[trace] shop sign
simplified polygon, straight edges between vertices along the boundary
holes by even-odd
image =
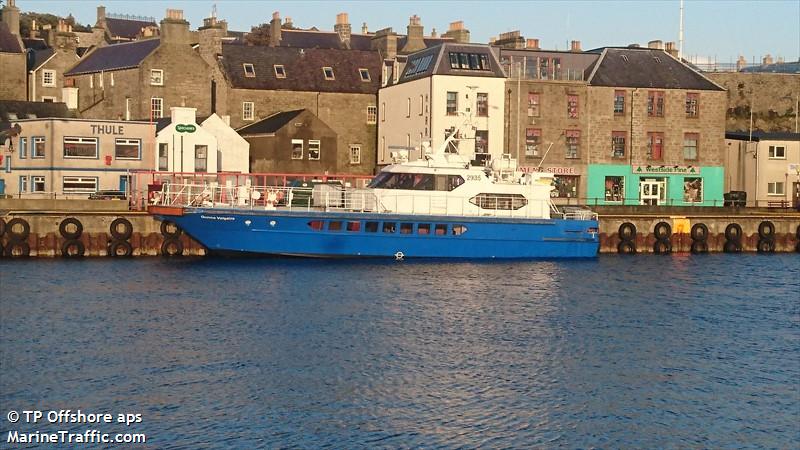
[[[178,124],[175,128],[177,132],[182,133],[184,132],[189,133],[194,133],[196,130],[196,126],[192,124]]]
[[[700,167],[693,166],[669,165],[649,165],[645,166],[632,166],[632,170],[634,174],[677,174],[698,175],[700,172]]]
[[[573,167],[540,167],[526,166],[522,166],[518,169],[525,173],[531,173],[540,172],[551,173],[557,175],[571,175],[576,176],[580,173]]]

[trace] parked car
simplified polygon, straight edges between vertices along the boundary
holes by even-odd
[[[101,190],[93,193],[89,195],[89,199],[97,200],[120,199],[125,200],[127,197],[125,191],[115,190]]]

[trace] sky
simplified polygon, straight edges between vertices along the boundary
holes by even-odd
[[[551,0],[547,1],[508,1],[504,0],[460,1],[438,0],[419,1],[411,0],[316,1],[194,0],[17,0],[17,6],[24,11],[48,12],[63,16],[71,13],[80,24],[95,24],[97,5],[104,4],[109,13],[130,14],[163,18],[167,8],[181,9],[195,30],[216,4],[218,18],[227,20],[231,30],[248,31],[253,26],[270,21],[272,12],[279,11],[282,18],[291,17],[295,27],[332,30],[338,13],[347,12],[354,32],[360,32],[362,23],[366,22],[370,32],[391,26],[396,33],[405,34],[410,15],[419,15],[426,35],[434,28],[440,34],[446,31],[450,22],[461,20],[470,31],[472,42],[487,43],[490,38],[505,32],[519,30],[525,38],[538,38],[542,49],[567,50],[571,40],[580,40],[583,50],[606,46],[623,46],[635,43],[645,46],[650,40],[679,41],[680,0],[598,1]],[[750,62],[759,61],[766,54],[792,61],[800,60],[800,0],[684,0],[684,57],[701,61],[734,62],[740,54]]]

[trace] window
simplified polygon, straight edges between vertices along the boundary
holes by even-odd
[[[63,154],[64,158],[98,158],[98,138],[78,137],[64,137],[63,142]]]
[[[195,160],[194,162],[195,172],[207,172],[207,167],[208,145],[195,145]]]
[[[686,116],[692,118],[698,117],[698,113],[699,95],[698,93],[686,93]]]
[[[4,168],[6,173],[10,173],[11,171],[11,158],[5,158],[5,166]],[[0,159],[0,163],[2,161],[1,157]]]
[[[489,107],[488,100],[488,93],[477,93],[477,106],[476,104],[477,111],[477,116],[486,117],[488,116],[488,111]]]
[[[409,60],[406,66],[405,71],[405,77],[409,77],[424,73],[427,71],[433,58],[433,54]]]
[[[45,192],[45,177],[43,176],[32,176],[31,179],[31,185],[32,187],[31,192]]]
[[[783,181],[777,181],[773,183],[767,183],[767,195],[783,195]]]
[[[625,151],[626,131],[612,131],[612,158],[625,158]]]
[[[653,117],[664,117],[664,91],[649,91],[648,94],[647,106],[648,116]]]
[[[574,119],[578,117],[578,95],[567,95],[567,112],[568,118]]]
[[[308,225],[312,230],[317,231],[322,231],[324,226],[324,221],[320,220],[314,220],[309,222],[308,221]]]
[[[273,67],[276,78],[282,79],[286,78],[286,74],[285,69],[283,65],[274,65]]]
[[[488,136],[489,130],[477,130],[475,133],[475,153],[485,154],[489,153],[488,146]]]
[[[63,191],[65,194],[72,193],[92,193],[97,191],[98,177],[63,177]]]
[[[115,159],[128,159],[137,160],[141,159],[141,139],[133,139],[117,138],[115,141]]]
[[[28,140],[24,137],[20,137],[19,140],[19,159],[23,159],[27,158],[28,152],[28,148],[27,144]]]
[[[452,228],[452,235],[461,235],[467,232],[467,227],[462,225],[453,225]],[[437,232],[438,230],[438,224],[437,226]]]
[[[575,159],[579,158],[580,142],[580,130],[566,130],[566,149],[565,158],[570,159]]]
[[[544,80],[548,79],[549,77],[549,58],[541,58],[540,61],[540,78]]]
[[[245,77],[249,78],[253,78],[256,76],[254,66],[252,63],[243,63],[243,66]]]
[[[453,52],[449,52],[450,67],[453,69],[476,70],[492,70],[489,62],[488,55],[484,54]]]
[[[424,224],[420,223],[422,224],[418,224],[417,231],[418,234],[423,235],[429,235],[430,231],[431,225],[426,223]]]
[[[333,80],[335,79],[334,74],[332,67],[324,67],[322,68],[325,80]]]
[[[684,178],[684,201],[688,203],[702,203],[702,178]]]
[[[528,117],[540,117],[540,94],[528,92]]]
[[[41,99],[42,102],[49,103],[53,103],[57,101],[57,98],[52,96],[42,96]]]
[[[458,92],[447,91],[446,110],[446,115],[457,115],[457,100]]]
[[[158,119],[163,117],[163,98],[152,97],[151,100],[151,119]]]
[[[647,158],[653,160],[661,160],[663,156],[663,133],[648,132],[647,135]]]
[[[683,148],[684,150],[684,159],[691,160],[696,160],[698,157],[698,143],[699,135],[696,133],[685,133],[684,136]]]
[[[242,103],[243,107],[242,119],[246,121],[250,121],[254,120],[254,103],[252,102],[247,101]]]
[[[497,210],[517,210],[522,208],[527,205],[528,202],[524,195],[518,194],[504,194],[482,193],[470,198],[469,202],[475,205],[482,209]]]
[[[19,193],[26,193],[28,190],[28,177],[26,176],[20,176],[19,179]]]
[[[158,171],[168,171],[168,143],[158,143]]]
[[[578,198],[577,188],[579,184],[579,176],[554,175],[554,185],[555,189],[550,193],[551,197],[556,198]]]
[[[303,140],[299,139],[291,139],[292,150],[291,155],[291,159],[295,160],[298,159],[303,159]]]
[[[614,115],[623,115],[625,110],[625,91],[621,90],[616,90],[614,93],[614,105],[613,109]]]
[[[413,230],[413,223],[401,223],[400,226],[400,234],[411,234]]]
[[[90,74],[89,79],[89,88],[92,89],[94,88],[94,74]]]
[[[784,195],[784,182],[768,182],[768,187],[767,191],[768,195]]]
[[[113,87],[114,87],[115,83],[114,77],[114,73],[112,71],[109,75],[110,81],[110,86]]]
[[[456,53],[451,52],[449,53],[450,67],[453,69],[458,69],[459,67],[459,61],[458,54]]]
[[[411,113],[411,97],[407,98],[407,112],[406,116],[407,118],[410,117]]]
[[[31,140],[32,153],[31,156],[33,158],[45,158],[45,137],[32,137]]]
[[[42,86],[47,87],[56,87],[56,70],[42,70]]]
[[[163,86],[163,80],[164,82],[163,75],[163,70],[161,69],[151,69],[150,74],[150,85],[161,86]]]
[[[769,159],[784,159],[786,158],[785,151],[785,147],[783,146],[771,146],[773,145],[769,146]]]
[[[364,68],[360,68],[359,71],[361,81],[365,82],[369,82],[371,79],[370,77],[369,70]]]
[[[342,229],[342,222],[340,221],[330,221],[328,224],[328,231],[341,231]]]
[[[386,106],[385,102],[381,104],[381,121],[384,122],[385,122],[386,114]]]
[[[308,140],[308,160],[320,160],[320,151],[321,145],[320,140]]]
[[[605,176],[605,201],[612,202],[622,202],[624,199],[624,177],[620,176]]]
[[[422,94],[420,94],[419,99],[419,111],[418,115],[421,116],[423,115],[424,105],[424,98]]]
[[[396,229],[396,223],[392,222],[384,222],[383,225],[382,229],[383,233],[395,233]]]
[[[447,234],[447,224],[435,224],[434,233],[435,235],[439,236],[443,236]],[[456,227],[458,226],[453,226]]]
[[[379,222],[372,221],[369,221],[365,222],[365,232],[374,233],[378,231],[379,226]]]
[[[525,156],[530,158],[531,157],[539,157],[540,155],[541,129],[527,128],[526,131],[526,139]]]
[[[348,221],[346,224],[346,230],[352,232],[359,232],[361,229],[361,222],[357,221]]]
[[[377,121],[377,107],[375,106],[367,106],[367,124],[375,124]]]
[[[351,145],[350,148],[350,164],[360,164],[361,162],[361,146],[359,145]]]

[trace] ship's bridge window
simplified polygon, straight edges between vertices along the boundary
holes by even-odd
[[[452,191],[460,186],[464,183],[464,178],[459,175],[437,175],[435,182],[435,190],[440,191]]]
[[[522,194],[504,194],[482,193],[468,200],[473,204],[483,209],[494,210],[517,210],[527,205],[527,200]]]
[[[308,222],[308,226],[313,230],[315,231],[319,231],[323,230],[323,228],[324,222],[320,220],[315,220]]]
[[[342,229],[342,222],[340,221],[332,221],[328,223],[328,230],[331,231],[341,231]]]
[[[396,223],[392,222],[384,222],[383,225],[383,232],[386,233],[395,233],[396,229]]]
[[[370,188],[387,189],[422,190],[434,190],[435,186],[434,179],[434,175],[430,174],[398,173],[382,172],[375,177],[368,187]]]
[[[462,225],[453,225],[452,230],[452,234],[455,235],[460,235],[466,233],[467,229],[467,227]]]
[[[413,223],[401,223],[400,229],[400,233],[403,234],[411,234],[413,229]]]
[[[430,229],[431,225],[429,224],[424,224],[420,223],[422,224],[418,224],[418,234],[423,235],[429,235],[430,233]]]
[[[365,222],[365,231],[367,232],[374,233],[378,231],[379,222],[369,221]]]
[[[348,221],[346,227],[347,231],[356,232],[360,231],[361,227],[361,223],[358,221]]]
[[[435,235],[440,235],[438,236],[446,235],[447,233],[447,224],[436,224],[435,227]]]

